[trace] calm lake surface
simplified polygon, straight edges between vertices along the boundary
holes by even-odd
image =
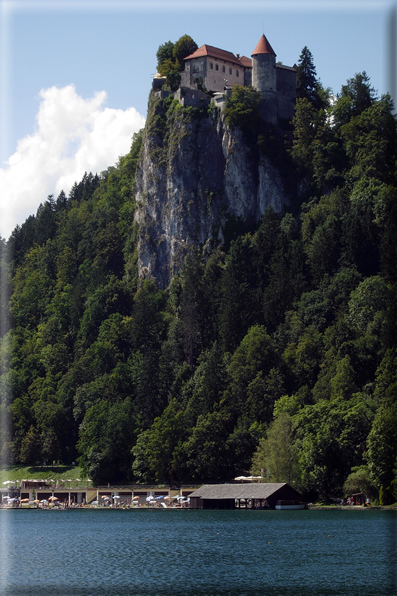
[[[88,596],[116,595],[147,596],[301,596],[397,596],[397,511],[208,511],[186,510],[116,510],[100,509],[55,511],[29,510],[0,510],[1,544],[0,594],[4,595],[39,596],[67,595]]]

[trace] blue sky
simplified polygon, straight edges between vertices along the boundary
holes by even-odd
[[[62,1],[58,0],[0,1],[0,95],[1,154],[0,159],[0,234],[7,238],[16,224],[21,224],[51,192],[57,195],[62,187],[67,193],[75,180],[80,180],[85,170],[100,171],[116,163],[117,157],[128,151],[132,134],[143,125],[152,77],[156,69],[156,52],[159,45],[169,40],[175,41],[186,32],[200,45],[206,43],[249,57],[262,33],[266,35],[277,55],[277,59],[288,65],[298,62],[301,50],[306,45],[312,52],[318,76],[323,84],[337,93],[345,82],[357,72],[366,71],[379,95],[390,90],[390,50],[388,39],[392,1],[285,0],[271,1],[262,0],[168,1]]]

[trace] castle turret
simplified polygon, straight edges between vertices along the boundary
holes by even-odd
[[[277,118],[277,96],[276,59],[276,55],[270,44],[263,33],[260,39],[252,54],[252,83],[253,87],[260,91],[264,99],[266,105],[265,116],[266,120],[272,122],[276,122]]]

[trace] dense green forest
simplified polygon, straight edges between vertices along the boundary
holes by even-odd
[[[40,460],[78,463],[95,483],[123,481],[172,483],[228,481],[241,474],[263,472],[270,481],[288,481],[312,498],[327,499],[362,490],[385,505],[397,499],[397,185],[396,181],[397,127],[390,96],[377,97],[365,73],[355,74],[335,98],[318,83],[310,52],[305,48],[299,61],[297,110],[290,129],[276,135],[278,150],[255,122],[255,101],[250,114],[240,120],[253,151],[272,151],[294,193],[292,211],[279,215],[269,209],[255,230],[232,229],[228,242],[205,255],[193,249],[167,291],[159,290],[152,280],[139,282],[136,261],[137,228],[134,224],[134,176],[146,130],[134,135],[129,153],[99,175],[86,174],[67,195],[51,196],[1,245],[1,262],[10,282],[9,296],[3,296],[1,351],[1,414],[6,422],[1,429],[1,461],[28,465]],[[240,87],[231,98],[226,112],[232,125],[238,125]],[[203,117],[192,110],[180,108],[183,118]],[[165,103],[165,118],[172,117],[171,108]]]

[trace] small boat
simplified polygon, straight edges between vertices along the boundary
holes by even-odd
[[[279,500],[275,506],[276,511],[277,510],[298,510],[307,508],[305,503],[301,503],[297,501],[285,500]]]

